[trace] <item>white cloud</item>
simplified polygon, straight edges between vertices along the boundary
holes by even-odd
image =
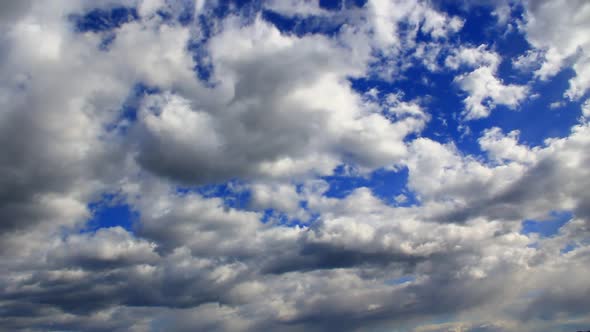
[[[445,43],[462,28],[463,20],[433,8],[428,1],[369,1],[363,8],[344,8],[343,26],[334,36],[284,34],[261,16],[232,14],[211,24],[210,39],[199,24],[179,25],[155,13],[160,9],[176,18],[185,2],[163,1],[59,1],[1,5],[10,15],[0,15],[0,142],[4,150],[0,157],[0,329],[21,330],[145,331],[154,328],[178,331],[307,331],[385,329],[432,331],[444,329],[517,331],[540,329],[541,323],[559,329],[565,321],[587,316],[590,306],[587,295],[590,182],[586,152],[590,149],[590,126],[581,120],[566,137],[547,139],[543,145],[530,147],[519,141],[520,131],[498,127],[484,128],[477,142],[487,158],[464,153],[454,144],[419,136],[436,111],[424,96],[408,99],[402,91],[379,85],[365,93],[354,90],[350,78],[372,78],[377,56],[404,63],[408,54],[431,70],[471,70],[458,75],[456,81],[467,93],[465,119],[485,118],[496,104],[516,108],[528,91],[528,87],[502,83],[497,70],[502,57],[485,46],[451,48]],[[353,185],[344,197],[328,197],[328,190],[336,189],[329,177],[341,165],[338,177],[368,181],[372,171],[397,172],[407,168],[408,182],[390,197],[400,204],[388,204],[370,188]],[[105,10],[121,4],[139,8],[139,18],[106,32],[75,31],[70,13],[82,14],[98,7]],[[130,230],[115,226],[90,232],[83,227],[91,215],[88,205],[106,195],[112,195],[138,215]],[[552,211],[570,211],[573,217],[551,237],[521,233],[523,219],[547,220]],[[275,10],[291,16],[332,16],[312,2],[271,4]],[[265,215],[266,208],[305,225],[290,227]],[[198,63],[211,65],[211,79],[202,83],[193,69]],[[416,322],[434,321],[443,317],[457,321],[445,325],[416,327]],[[570,92],[577,95],[587,83],[576,77]],[[212,4],[196,1],[193,8],[207,12]],[[514,65],[527,67],[534,56],[526,55]],[[556,55],[550,46],[546,56],[564,57],[568,47]],[[584,62],[576,57],[574,69],[582,74]],[[530,3],[525,7],[533,13],[546,7]],[[188,45],[196,43],[204,54],[194,55]],[[225,183],[219,191],[198,185]],[[432,39],[428,44],[416,41],[418,33]],[[581,111],[586,118],[590,113],[587,101]],[[535,22],[527,23],[534,39]],[[570,43],[583,45],[583,36]]]
[[[561,101],[557,101],[555,102],[551,102],[553,103],[549,104],[549,108],[552,109],[557,109],[562,107],[566,104],[565,103]]]
[[[490,67],[495,71],[500,63],[502,58],[496,53],[488,50],[486,45],[482,44],[477,47],[462,47],[458,49],[454,49],[450,55],[445,60],[445,66],[452,69],[457,70],[461,66],[466,66],[470,68],[478,68],[484,66]]]
[[[506,85],[494,75],[493,67],[483,66],[467,74],[463,74],[456,77],[455,80],[462,90],[466,91],[469,95],[464,100],[466,107],[464,111],[464,115],[467,120],[486,118],[497,105],[504,105],[511,109],[515,109],[522,100],[526,98],[528,91],[528,87],[519,85],[511,84]]]
[[[568,1],[525,1],[525,22],[522,27],[528,40],[536,49],[544,51],[544,57],[541,67],[534,72],[536,76],[544,80],[556,75],[560,70],[568,66],[568,62],[572,61],[576,74],[570,81],[570,86],[564,95],[573,100],[578,99],[583,96],[590,86],[590,82],[587,78],[590,66],[590,32],[590,24],[588,18],[590,14],[590,4],[584,0]]]
[[[493,127],[484,131],[482,136],[479,140],[479,143],[483,150],[487,151],[491,158],[499,162],[506,161],[516,161],[522,163],[529,163],[535,161],[536,158],[533,152],[529,148],[518,143],[519,131],[515,130],[510,132],[506,135],[503,134],[501,129],[497,127]]]
[[[290,17],[295,16],[311,16],[309,15],[322,16],[329,15],[328,11],[321,8],[319,4],[319,0],[305,0],[301,1],[295,0],[282,1],[278,0],[271,0],[263,4],[266,8],[273,11]]]
[[[242,27],[230,17],[223,32],[210,41],[209,49],[214,69],[213,80],[220,82],[213,92],[221,99],[207,105],[189,93],[173,96],[148,97],[142,107],[137,138],[140,142],[138,160],[146,168],[164,176],[200,183],[230,179],[234,176],[257,177],[282,177],[312,174],[330,174],[338,164],[347,163],[369,168],[386,166],[398,162],[405,153],[404,136],[421,130],[427,118],[420,112],[395,121],[382,115],[377,106],[365,101],[350,86],[346,79],[346,75],[358,75],[363,69],[363,64],[348,56],[348,51],[326,38],[318,36],[299,37],[283,35],[273,26],[257,18],[251,26]],[[156,80],[168,86],[170,78],[183,81],[188,79],[163,71],[167,76]],[[158,66],[147,62],[146,67]],[[168,147],[154,149],[154,145]]]
[[[519,104],[528,95],[529,88],[526,86],[511,84],[506,85],[498,78],[497,71],[502,59],[500,55],[487,49],[487,45],[483,44],[477,47],[462,47],[452,50],[450,54],[445,60],[445,67],[456,70],[463,68],[473,68],[473,71],[456,76],[454,81],[458,84],[460,88],[469,95],[463,100],[466,107],[463,113],[466,120],[473,120],[488,117],[492,110],[498,105],[503,105],[507,106],[511,109],[515,109]]]
[[[388,81],[396,80],[403,76],[403,72],[413,66],[414,59],[420,62],[431,71],[438,70],[438,58],[445,42],[462,29],[464,22],[460,17],[449,15],[444,12],[437,10],[426,1],[415,0],[407,1],[372,0],[365,4],[366,12],[360,15],[361,21],[357,17],[352,21],[360,25],[369,38],[364,37],[372,48],[372,53],[376,56],[371,63],[371,74]],[[431,39],[430,41],[420,41],[418,37],[419,33]]]
[[[587,100],[583,103],[582,108],[582,115],[585,117],[590,117],[590,100]]]
[[[253,185],[250,189],[252,192],[252,200],[251,200],[253,207],[260,209],[272,209],[284,212],[295,212],[299,207],[300,198],[295,187],[296,186],[285,184],[265,184],[259,183]]]
[[[112,227],[114,228],[101,229],[97,230],[95,234],[87,234],[73,235],[67,238],[49,251],[47,255],[49,261],[57,264],[70,265],[79,265],[90,269],[117,266],[126,266],[132,264],[143,264],[154,263],[159,257],[154,251],[155,244],[150,243],[142,239],[137,239],[120,227]]]
[[[538,69],[542,64],[543,56],[542,52],[538,50],[529,50],[524,54],[519,56],[515,59],[513,59],[512,63],[513,67],[524,72],[528,72],[532,70]]]

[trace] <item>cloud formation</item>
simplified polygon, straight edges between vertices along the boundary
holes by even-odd
[[[132,0],[26,2],[0,4],[0,199],[0,313],[0,330],[21,331],[368,331],[395,328],[404,331],[466,331],[579,330],[588,328],[590,245],[590,135],[585,28],[590,19],[586,2],[501,2],[451,6],[431,1],[371,0],[363,2],[267,1],[246,3],[214,1]],[[530,116],[554,114],[549,98],[537,97],[560,85],[552,81],[564,68],[572,71],[562,95],[563,120],[546,133],[528,126],[507,107]],[[506,46],[505,38],[518,38],[525,46],[517,50]],[[489,24],[479,30],[472,25],[479,20]]]

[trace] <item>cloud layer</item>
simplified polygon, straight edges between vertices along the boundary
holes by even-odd
[[[590,190],[590,118],[588,70],[590,6],[584,1],[506,1],[457,4],[415,0],[341,1],[329,6],[318,1],[267,1],[246,3],[215,1],[133,0],[96,2],[59,0],[0,4],[0,265],[0,331],[375,331],[570,331],[590,328]],[[546,116],[547,132],[528,124],[522,116]],[[561,85],[557,101],[543,96]]]

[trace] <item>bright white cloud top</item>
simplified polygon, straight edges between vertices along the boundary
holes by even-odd
[[[185,0],[34,0],[0,2],[0,221],[0,331],[492,331],[590,331],[590,4],[584,0],[503,1],[341,0],[227,1]]]

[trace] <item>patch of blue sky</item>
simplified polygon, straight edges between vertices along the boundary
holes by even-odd
[[[319,16],[297,17],[298,16],[288,17],[270,10],[264,10],[262,13],[262,17],[267,21],[271,23],[284,34],[293,34],[300,37],[307,34],[315,34],[320,33],[327,36],[333,36],[337,34],[345,22],[345,20],[332,17],[328,18]]]
[[[108,51],[110,47],[115,40],[116,38],[116,34],[110,32],[103,35],[101,40],[98,46],[99,50],[104,51]]]
[[[446,70],[433,73],[418,65],[404,72],[402,78],[392,83],[384,82],[380,85],[404,91],[407,99],[420,98],[429,101],[428,106],[432,119],[421,135],[444,143],[450,141],[454,142],[461,152],[473,155],[482,155],[477,140],[483,131],[495,125],[506,131],[521,130],[521,138],[526,142],[533,145],[540,145],[545,138],[557,136],[561,137],[567,135],[571,126],[576,122],[579,115],[579,103],[566,103],[565,106],[574,110],[563,112],[555,112],[547,106],[552,102],[563,99],[563,93],[567,87],[567,81],[573,75],[566,70],[547,82],[535,82],[531,87],[531,94],[538,94],[539,98],[523,101],[516,111],[501,105],[496,106],[489,117],[463,123],[460,114],[464,108],[463,99],[467,96],[453,83],[456,73]],[[486,43],[490,50],[498,52],[503,59],[498,69],[498,76],[506,84],[526,84],[532,79],[532,72],[522,72],[513,68],[511,60],[526,52],[530,46],[520,31],[514,27],[510,30],[501,30],[496,23],[497,19],[487,7],[476,6],[467,11],[459,4],[445,3],[445,10],[448,14],[461,16],[465,21],[464,27],[458,35],[460,39],[458,45],[470,45],[475,47]],[[512,19],[521,19],[522,8],[514,7]],[[460,127],[469,128],[469,135],[464,135]],[[438,60],[442,61],[446,55],[442,54]]]
[[[459,127],[462,123],[460,114],[464,108],[463,99],[458,88],[453,82],[455,74],[449,71],[431,72],[420,66],[415,66],[405,71],[400,79],[390,82],[377,79],[351,79],[352,88],[362,93],[374,88],[380,91],[381,96],[391,93],[403,92],[405,100],[418,100],[431,117],[425,128],[417,135],[409,135],[405,140],[411,140],[418,136],[426,137],[442,143],[454,142],[464,153],[477,155],[481,153],[476,137],[464,136]]]
[[[552,211],[549,215],[547,219],[543,220],[526,220],[522,222],[521,234],[527,235],[533,233],[537,233],[540,237],[544,238],[553,236],[558,233],[560,228],[573,218],[573,214],[569,211]]]
[[[319,0],[319,4],[320,8],[327,10],[336,11],[348,8],[352,8],[355,7],[359,8],[364,6],[367,2],[367,0]]]
[[[298,218],[294,218],[285,213],[272,209],[266,209],[263,211],[263,215],[260,221],[265,224],[271,224],[276,226],[293,227],[306,227],[308,226],[319,218],[319,215],[313,213],[309,219],[310,220],[302,220]]]
[[[459,34],[461,44],[469,44],[477,46],[483,43],[488,43],[494,40],[498,33],[497,19],[492,13],[492,6],[487,6],[483,3],[473,4],[470,5],[468,2],[456,1],[442,1],[441,9],[450,16],[456,16],[460,17],[464,20],[464,24]]]
[[[80,33],[89,32],[103,33],[101,41],[98,46],[99,49],[103,51],[107,51],[112,43],[113,43],[116,37],[112,30],[121,26],[126,23],[139,19],[139,18],[136,8],[126,7],[115,7],[107,9],[95,9],[83,14],[74,14],[69,16],[69,20],[73,23],[75,30]]]
[[[215,18],[222,18],[232,14],[238,14],[244,18],[249,17],[253,17],[257,14],[261,7],[261,0],[226,0],[224,1],[219,1],[215,7],[208,14]]]
[[[386,284],[391,285],[399,285],[403,284],[410,283],[416,280],[416,277],[412,275],[405,275],[398,278],[389,279],[385,281]]]
[[[192,55],[195,65],[193,68],[193,70],[196,74],[199,80],[209,87],[214,88],[217,84],[211,80],[214,70],[213,66],[209,63],[201,60],[207,58],[207,51],[204,46],[203,42],[193,42],[188,45],[188,48]]]
[[[342,0],[319,0],[319,5],[321,9],[336,11],[342,9],[343,4],[344,6],[344,1]]]
[[[543,141],[548,138],[568,136],[572,126],[576,124],[581,114],[581,106],[583,99],[578,101],[568,101],[563,96],[569,85],[569,79],[575,75],[572,69],[565,69],[547,81],[535,81],[531,86],[530,94],[535,96],[524,101],[519,107],[518,111],[509,110],[505,107],[499,106],[493,111],[489,118],[478,121],[474,121],[471,125],[475,134],[493,125],[502,128],[504,132],[519,130],[521,141],[528,145],[533,146],[543,145]],[[558,108],[551,108],[551,103],[560,103]]]
[[[403,168],[399,170],[379,169],[366,176],[351,176],[342,172],[340,167],[334,175],[321,177],[322,179],[329,183],[329,190],[323,195],[333,198],[343,198],[349,195],[356,189],[363,187],[369,188],[373,194],[387,204],[395,206],[408,206],[417,204],[418,201],[414,194],[406,188],[408,176],[408,168]]]
[[[116,38],[116,34],[111,31],[125,24],[140,19],[137,8],[131,7],[111,7],[105,9],[101,8],[97,8],[82,14],[74,14],[69,16],[69,20],[73,23],[74,27],[77,32],[88,32],[103,33],[101,42],[98,46],[99,50],[107,51]],[[195,11],[193,1],[184,0],[177,3],[180,7],[178,15],[174,16],[171,12],[161,9],[155,13],[164,21],[174,21],[184,25],[193,24]]]
[[[100,200],[90,203],[88,207],[92,214],[92,216],[87,222],[81,232],[94,232],[99,229],[104,228],[116,227],[118,226],[123,228],[132,233],[135,222],[139,220],[139,213],[134,210],[117,195],[106,194],[102,196]]]
[[[542,145],[545,139],[551,137],[564,137],[568,135],[572,126],[576,124],[580,115],[581,104],[583,100],[571,102],[565,99],[563,95],[569,85],[569,81],[575,74],[571,68],[564,69],[555,76],[546,81],[534,79],[532,70],[522,71],[513,68],[512,61],[532,48],[524,36],[515,26],[507,30],[500,30],[494,22],[496,19],[485,6],[472,8],[466,16],[464,12],[465,24],[460,33],[462,43],[468,42],[475,46],[485,43],[490,45],[490,49],[497,52],[502,58],[497,74],[504,84],[529,84],[530,89],[529,98],[523,100],[516,110],[512,110],[502,105],[497,105],[488,118],[471,121],[467,124],[474,136],[472,140],[458,140],[460,149],[470,153],[477,149],[477,139],[483,130],[495,126],[502,128],[506,132],[519,129],[521,139],[525,144],[533,146]],[[522,8],[518,6],[513,6],[511,21],[522,19]],[[559,107],[549,107],[553,103],[559,103]],[[482,26],[488,27],[483,30]]]
[[[320,214],[317,212],[313,211],[308,208],[308,202],[303,200],[299,202],[299,207],[303,209],[309,213],[309,216],[307,220],[303,221],[299,220],[300,219],[295,219],[296,222],[301,225],[307,225],[312,223],[316,221],[320,218]]]
[[[204,14],[197,15],[194,11],[194,5],[190,17],[190,23],[198,27],[198,33],[188,42],[187,49],[192,56],[195,65],[193,70],[199,79],[209,87],[215,87],[216,83],[211,80],[214,70],[213,66],[208,62],[203,60],[208,58],[208,54],[207,43],[212,36],[219,28],[219,20],[230,15],[238,15],[244,20],[251,20],[261,8],[260,1],[234,0],[229,1],[221,1],[215,6],[211,10],[207,10]]]
[[[125,135],[128,129],[127,125],[137,120],[137,114],[142,98],[148,95],[160,93],[162,91],[158,87],[150,86],[143,83],[136,83],[129,93],[119,111],[119,116],[111,123],[107,124],[106,129],[109,131],[116,130],[121,135]]]
[[[498,76],[501,77],[504,84],[516,84],[523,85],[529,83],[529,81],[533,79],[533,71],[522,71],[514,68],[512,61],[523,55],[531,48],[528,42],[522,34],[515,30],[513,30],[506,34],[497,36],[498,38],[494,43],[491,49],[497,52],[502,58],[497,70]]]
[[[346,22],[346,15],[330,15],[332,16],[312,15],[300,16],[296,15],[289,17],[271,10],[264,10],[261,15],[266,21],[270,22],[283,33],[301,36],[308,34],[313,34],[320,33],[327,36],[335,36]],[[322,9],[335,12],[337,11],[357,8],[361,8],[366,4],[366,0],[320,0],[318,6]]]
[[[192,187],[178,187],[175,192],[179,195],[184,195],[192,193],[196,193],[205,198],[221,198],[225,207],[241,210],[257,210],[252,207],[251,201],[252,199],[252,192],[247,189],[247,184],[237,180],[233,180],[225,183],[204,185]],[[299,207],[309,212],[309,219],[303,220],[290,216],[283,212],[270,208],[258,211],[262,213],[261,222],[291,227],[306,226],[318,219],[319,215],[308,209],[307,201],[299,201]],[[302,185],[298,185],[298,193]]]
[[[580,247],[584,248],[585,247],[589,245],[590,245],[590,236],[589,236],[584,237],[584,238],[576,240],[573,241],[568,243],[560,250],[561,254],[566,254]]]
[[[566,254],[574,250],[578,247],[576,244],[572,243],[569,243],[566,245],[560,250],[561,254]]]
[[[126,23],[139,19],[139,18],[136,8],[128,7],[111,7],[113,8],[103,9],[97,8],[83,14],[76,14],[70,15],[69,19],[74,25],[78,32],[103,32],[117,28]]]
[[[483,155],[477,140],[485,129],[496,126],[507,132],[519,129],[521,141],[528,146],[542,145],[544,140],[551,137],[564,137],[568,135],[572,126],[576,124],[581,113],[581,105],[585,98],[574,101],[567,101],[563,95],[569,85],[569,81],[575,74],[571,68],[565,69],[547,81],[533,80],[530,86],[529,98],[523,100],[515,110],[502,105],[496,105],[489,117],[466,122],[462,120],[461,113],[465,107],[463,100],[466,96],[453,81],[457,73],[446,70],[431,72],[419,65],[415,65],[402,73],[396,80],[389,82],[377,79],[351,79],[353,89],[364,93],[375,86],[382,94],[404,91],[404,100],[419,99],[431,115],[431,119],[420,135],[444,143],[453,141],[463,153],[479,156]],[[506,84],[528,84],[532,77],[532,72],[522,72],[512,68],[512,59],[526,52],[529,46],[520,33],[512,32],[503,36],[496,30],[497,44],[496,49],[503,59],[498,72],[499,78]],[[462,128],[470,128],[466,136]],[[488,40],[480,40],[475,46]],[[557,107],[550,107],[551,103],[556,103]]]
[[[223,183],[211,184],[189,187],[176,187],[176,193],[180,195],[184,195],[192,193],[196,193],[205,198],[219,198],[223,199],[224,205],[230,208],[241,209],[249,209],[251,198],[251,192],[245,188],[244,183],[238,180],[233,180]]]
[[[156,13],[162,20],[167,21],[172,21],[177,22],[185,26],[190,24],[194,21],[195,11],[195,6],[194,1],[184,0],[179,1],[175,1],[175,5],[179,7],[178,13],[175,17],[171,11],[167,11],[162,9],[158,10]]]

